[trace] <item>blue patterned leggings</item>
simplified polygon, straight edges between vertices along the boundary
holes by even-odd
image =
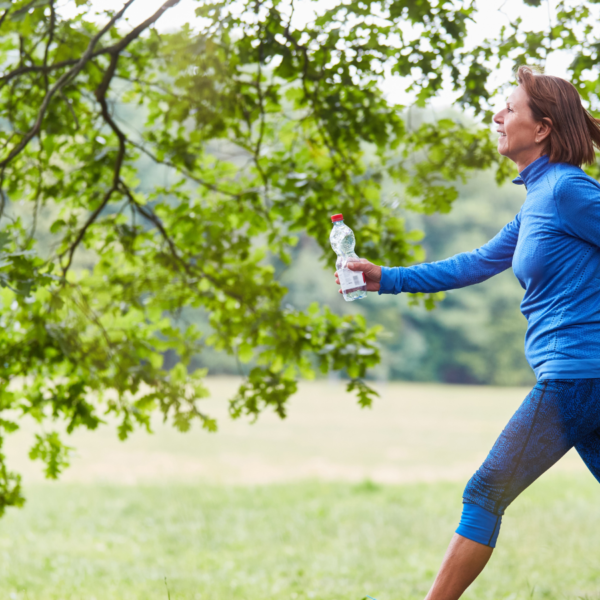
[[[513,416],[497,440],[485,461],[468,483],[463,495],[463,513],[457,533],[474,541],[494,547],[499,530],[501,518],[505,510],[516,497],[563,456],[572,446],[576,449],[596,479],[600,481],[600,379],[576,379],[572,380],[547,380],[538,382]]]

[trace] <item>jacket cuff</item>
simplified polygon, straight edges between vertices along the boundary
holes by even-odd
[[[393,268],[387,267],[382,267],[379,295],[384,294],[398,294],[402,292],[403,274],[403,267],[397,267]]]

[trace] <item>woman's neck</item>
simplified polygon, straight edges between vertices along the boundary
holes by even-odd
[[[531,153],[527,156],[518,159],[514,161],[516,164],[519,173],[520,173],[531,164],[537,160],[546,153],[545,149],[540,151],[536,151],[535,153]]]

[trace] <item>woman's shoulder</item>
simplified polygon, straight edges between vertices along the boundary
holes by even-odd
[[[583,190],[587,190],[592,193],[596,194],[600,194],[600,183],[576,165],[562,163],[554,163],[549,173],[549,182],[554,189],[554,193],[560,195],[564,193],[570,194],[574,189]]]

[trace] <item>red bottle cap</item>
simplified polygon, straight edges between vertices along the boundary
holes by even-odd
[[[343,219],[343,215],[341,214],[337,214],[332,216],[331,217],[332,222],[336,222],[344,220]]]

